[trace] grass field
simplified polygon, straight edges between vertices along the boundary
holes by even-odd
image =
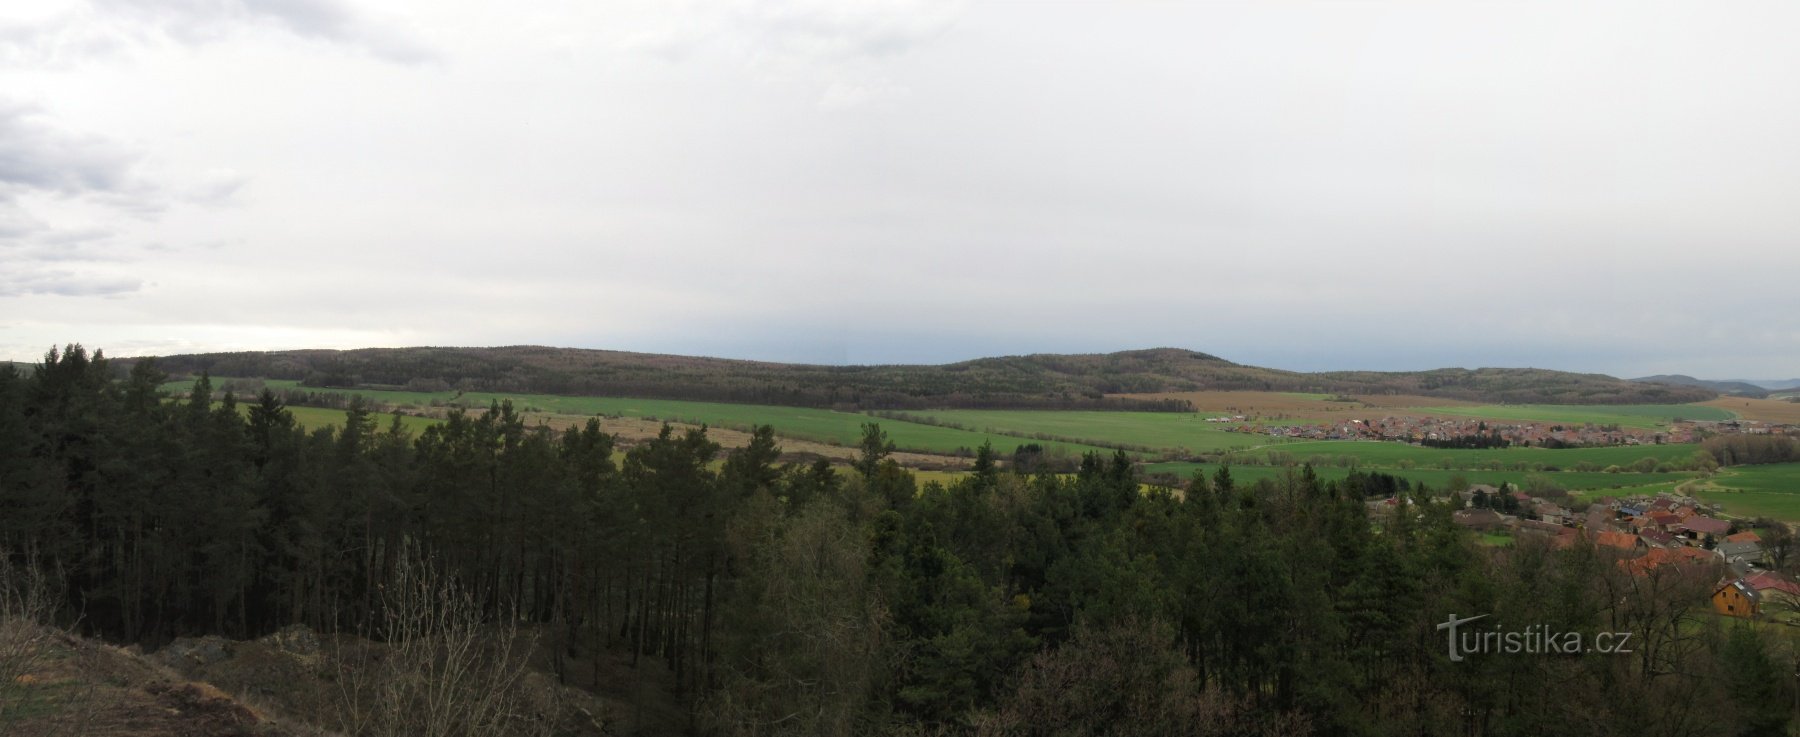
[[[1641,487],[1666,484],[1671,485],[1693,477],[1692,473],[1635,473],[1560,472],[1540,474],[1568,490],[1604,490],[1610,493],[1639,493]],[[1448,488],[1452,478],[1460,476],[1468,482],[1498,486],[1503,482],[1522,487],[1531,472],[1519,471],[1455,471],[1438,469],[1363,468],[1364,471],[1379,471],[1438,489]],[[1290,469],[1284,467],[1233,465],[1230,470],[1235,481],[1253,482],[1259,479],[1278,479]],[[1145,473],[1167,473],[1185,480],[1199,468],[1210,475],[1218,471],[1215,464],[1176,463],[1149,464],[1145,465]],[[1334,467],[1314,467],[1320,479],[1335,480],[1348,476],[1349,469]]]
[[[1452,467],[1469,468],[1499,464],[1504,468],[1529,468],[1540,464],[1568,470],[1583,462],[1591,463],[1601,468],[1612,465],[1628,466],[1646,457],[1662,461],[1686,461],[1701,449],[1694,444],[1622,446],[1569,449],[1516,448],[1471,450],[1426,448],[1391,442],[1365,441],[1302,441],[1267,447],[1255,452],[1288,454],[1301,463],[1314,456],[1338,457],[1346,456],[1355,458],[1364,465],[1399,467],[1408,461],[1420,468],[1431,467],[1442,468],[1447,462]]]
[[[1768,516],[1790,521],[1800,521],[1800,463],[1732,467],[1724,470],[1712,478],[1692,486],[1694,493],[1704,500],[1721,504],[1726,512],[1735,516]]]
[[[1693,445],[1633,446],[1555,450],[1528,448],[1481,450],[1442,450],[1371,441],[1291,441],[1224,431],[1219,424],[1204,422],[1209,414],[1125,412],[995,410],[931,410],[906,413],[958,424],[961,429],[821,409],[688,401],[522,394],[356,390],[321,390],[363,396],[381,404],[424,409],[457,406],[478,410],[507,399],[520,411],[553,415],[552,422],[602,415],[698,424],[734,430],[769,423],[785,438],[839,446],[854,446],[863,422],[878,421],[900,448],[935,453],[956,453],[990,442],[1003,454],[1028,441],[1073,454],[1094,450],[1110,452],[1091,443],[1206,453],[1230,451],[1254,455],[1280,454],[1282,460],[1314,464],[1327,479],[1343,476],[1340,459],[1353,458],[1363,469],[1387,471],[1440,489],[1458,474],[1475,483],[1520,483],[1537,468],[1552,468],[1553,481],[1570,490],[1667,490],[1692,477],[1688,474],[1600,473],[1599,469],[1614,465],[1629,467],[1645,458],[1679,463],[1689,461],[1699,449]],[[1453,405],[1439,408],[1443,413],[1504,419],[1506,414],[1558,422],[1655,423],[1670,417],[1729,416],[1727,408],[1686,405],[1590,407]],[[1337,404],[1320,395],[1237,392],[1265,405],[1310,406]],[[339,410],[293,408],[303,425],[341,424]],[[1234,467],[1247,480],[1280,475],[1279,467],[1241,465]],[[1146,471],[1188,475],[1194,464],[1151,464]],[[433,420],[407,417],[405,424],[417,432]],[[295,388],[295,381],[265,381],[273,390]],[[188,385],[173,383],[165,388],[171,393],[186,392]],[[1089,442],[1031,440],[1034,435]],[[1583,463],[1592,464],[1592,472],[1571,470]],[[1209,396],[1210,403],[1229,401],[1222,396]]]
[[[1530,422],[1568,424],[1590,423],[1600,425],[1615,424],[1628,427],[1651,428],[1667,425],[1676,419],[1715,421],[1733,419],[1737,415],[1729,409],[1705,404],[1681,404],[1677,405],[1615,405],[1599,406],[1577,405],[1498,405],[1448,406],[1417,408],[1414,412],[1433,415]]]
[[[459,396],[454,392],[413,392],[357,389],[312,391],[360,395],[380,403],[409,407],[458,406],[478,410],[487,408],[491,403],[510,400],[518,410],[584,417],[603,415],[643,418],[742,429],[761,424],[771,425],[783,436],[837,445],[853,445],[860,439],[862,422],[878,422],[900,449],[945,453],[971,450],[990,440],[1000,454],[1009,454],[1021,443],[1032,442],[1074,454],[1090,451],[1112,452],[1104,448],[1070,443],[1031,441],[992,433],[974,432],[892,420],[879,420],[863,414],[839,412],[823,409],[668,400],[471,392]],[[175,382],[164,386],[166,392],[184,393],[191,385]],[[277,390],[296,387],[292,381],[267,381],[266,386]]]
[[[904,413],[953,423],[972,430],[1042,435],[1162,449],[1185,449],[1195,453],[1248,448],[1269,444],[1270,439],[1247,434],[1226,432],[1216,423],[1207,423],[1205,414],[1182,413],[1012,410],[931,410]]]
[[[1198,391],[1137,394],[1119,394],[1110,396],[1153,400],[1176,399],[1190,402],[1197,411],[1214,413],[1227,412],[1234,414],[1264,414],[1287,413],[1301,415],[1331,414],[1352,411],[1358,412],[1429,406],[1464,405],[1474,406],[1478,403],[1414,395],[1355,395],[1348,397],[1351,401],[1339,401],[1338,395],[1309,393],[1252,391]]]
[[[310,407],[290,407],[289,409],[297,424],[310,430],[328,426],[341,428],[345,421],[347,413],[341,410]],[[436,419],[402,415],[401,419],[402,427],[416,435],[425,429],[442,421]],[[389,415],[376,415],[377,429],[384,431],[390,426],[393,418]],[[240,413],[248,413],[249,405],[239,404]]]

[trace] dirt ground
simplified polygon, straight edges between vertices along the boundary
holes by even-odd
[[[283,723],[205,683],[191,681],[128,650],[58,634],[45,660],[0,691],[0,733],[22,737],[250,737],[299,737],[318,733],[310,728]]]

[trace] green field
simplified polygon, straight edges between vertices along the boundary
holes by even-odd
[[[783,436],[837,445],[853,445],[860,439],[862,423],[878,421],[899,449],[943,453],[971,450],[988,441],[1004,456],[1024,442],[1037,442],[1049,449],[1059,449],[1076,455],[1089,451],[1112,452],[1105,448],[1072,443],[1031,441],[992,433],[974,432],[870,417],[866,415],[822,409],[671,400],[470,392],[458,396],[455,392],[417,392],[382,390],[312,390],[319,393],[355,394],[383,404],[407,407],[459,406],[475,410],[485,409],[495,402],[511,401],[517,410],[583,417],[602,415],[640,418],[741,429],[763,424],[771,425]],[[164,386],[165,393],[180,394],[192,387],[185,382],[173,382]],[[295,388],[295,381],[266,381],[270,389]],[[226,379],[215,379],[216,386]]]
[[[1179,450],[1194,454],[1230,451],[1281,463],[1313,463],[1323,477],[1340,478],[1347,472],[1340,464],[1351,458],[1364,469],[1388,472],[1441,489],[1457,474],[1474,483],[1523,483],[1526,475],[1548,467],[1555,483],[1572,490],[1667,490],[1693,476],[1685,473],[1603,473],[1599,470],[1614,465],[1628,468],[1645,458],[1681,464],[1691,460],[1699,449],[1696,445],[1653,445],[1553,450],[1537,448],[1444,450],[1373,441],[1294,441],[1225,431],[1202,414],[1131,412],[997,410],[935,410],[904,413],[958,425],[961,429],[822,409],[691,401],[479,392],[419,392],[357,389],[312,391],[360,395],[383,405],[422,408],[459,406],[475,410],[509,399],[518,410],[576,417],[600,415],[641,418],[741,429],[769,423],[784,437],[853,446],[864,422],[878,421],[900,449],[953,454],[990,442],[1003,454],[1028,441],[1073,454],[1106,449],[1097,445]],[[1730,416],[1727,411],[1690,405],[1645,405],[1602,407],[1533,405],[1444,408],[1444,412],[1501,419],[1507,414],[1547,421],[1649,423],[1672,417]],[[340,424],[341,411],[294,407],[303,425]],[[1233,469],[1246,480],[1280,475],[1281,466],[1238,465]],[[1146,472],[1188,475],[1194,464],[1150,464]],[[296,388],[295,381],[265,381],[272,390]],[[432,421],[409,417],[404,422],[417,432]],[[186,383],[171,383],[164,390],[177,394],[188,390]],[[1577,472],[1572,469],[1586,462],[1593,470]],[[1064,438],[1058,441],[1032,439],[1041,437]]]
[[[1205,422],[1209,414],[1150,412],[1062,411],[1042,410],[930,410],[903,413],[953,423],[968,429],[1031,436],[1038,435],[1162,449],[1182,449],[1196,453],[1248,448],[1270,444],[1272,439],[1248,434],[1225,432],[1218,423]]]
[[[326,426],[341,427],[345,421],[347,413],[341,410],[310,407],[290,407],[288,408],[298,424],[309,429],[315,429]],[[436,419],[403,415],[401,419],[402,427],[416,435],[425,429],[442,421]],[[377,429],[385,431],[390,425],[393,418],[389,415],[376,415]],[[240,404],[240,411],[247,413],[250,405]]]
[[[1295,442],[1258,450],[1259,454],[1275,453],[1288,455],[1300,463],[1316,456],[1355,458],[1364,465],[1398,467],[1407,461],[1420,468],[1433,467],[1442,468],[1446,462],[1455,468],[1474,468],[1497,463],[1503,468],[1530,468],[1540,464],[1567,470],[1584,461],[1603,468],[1612,465],[1628,466],[1646,457],[1660,461],[1682,462],[1691,459],[1701,448],[1695,444],[1623,446],[1567,449],[1515,448],[1471,450],[1424,448],[1396,442],[1327,440]]]
[[[1649,428],[1668,425],[1676,419],[1715,421],[1733,419],[1737,414],[1723,408],[1691,404],[1677,405],[1491,405],[1425,408],[1412,409],[1408,412],[1486,419],[1579,425],[1589,423],[1599,425],[1615,424],[1626,427]]]
[[[1707,501],[1721,504],[1726,512],[1735,516],[1768,516],[1791,521],[1800,521],[1800,463],[1732,467],[1723,470],[1714,477],[1693,487],[1695,495]]]
[[[1670,485],[1694,477],[1692,473],[1642,473],[1560,472],[1540,474],[1567,490],[1600,490],[1622,494],[1642,493],[1644,488],[1654,485]],[[1383,472],[1437,489],[1447,488],[1453,477],[1461,477],[1472,484],[1487,484],[1495,486],[1506,483],[1522,488],[1527,478],[1535,473],[1520,471],[1459,471],[1436,469],[1364,468],[1360,470]],[[1198,468],[1210,475],[1218,471],[1215,464],[1176,463],[1147,464],[1144,469],[1147,474],[1171,474],[1184,481]],[[1233,465],[1230,472],[1236,482],[1251,482],[1265,478],[1276,480],[1289,471],[1288,467]],[[1315,471],[1322,480],[1338,480],[1348,475],[1349,469],[1337,467],[1315,467]]]

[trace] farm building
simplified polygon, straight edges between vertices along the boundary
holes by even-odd
[[[1765,556],[1758,543],[1751,541],[1735,542],[1727,541],[1717,545],[1715,550],[1726,562],[1734,565],[1741,562],[1752,565],[1765,565]]]
[[[1743,580],[1739,579],[1722,584],[1713,594],[1711,598],[1715,611],[1721,615],[1745,618],[1751,618],[1757,614],[1760,598],[1758,592]]]

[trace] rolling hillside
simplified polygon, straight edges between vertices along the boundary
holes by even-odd
[[[459,389],[577,395],[625,396],[865,409],[990,408],[1186,410],[1184,402],[1110,397],[1117,394],[1214,390],[1258,390],[1372,395],[1407,394],[1496,403],[1612,404],[1696,402],[1718,395],[1704,388],[1633,382],[1603,375],[1516,368],[1445,369],[1417,372],[1344,372],[1302,373],[1244,365],[1199,352],[1165,348],[1103,354],[1007,356],[940,365],[826,366],[532,346],[488,348],[431,347],[197,354],[160,357],[160,367],[174,375],[207,371],[214,375],[299,380],[315,386],[403,387],[421,390]]]
[[[1704,388],[1721,394],[1759,398],[1769,395],[1769,389],[1749,382],[1730,380],[1720,381],[1706,380],[1684,375],[1655,375],[1631,380],[1635,382],[1652,383]]]

